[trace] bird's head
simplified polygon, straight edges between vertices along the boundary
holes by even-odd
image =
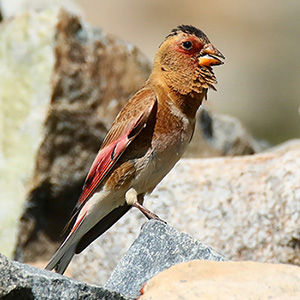
[[[223,64],[224,63],[220,60],[225,58],[210,42],[207,36],[200,30],[192,26],[185,25],[181,25],[171,31],[171,32],[160,46],[155,58],[153,71],[152,75],[157,76],[162,79],[169,87],[183,95],[196,93],[198,94],[203,92],[203,89],[211,88],[215,89],[214,86],[217,82],[216,78],[211,67]]]

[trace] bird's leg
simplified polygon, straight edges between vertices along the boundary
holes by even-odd
[[[150,219],[154,219],[160,221],[164,223],[166,223],[166,221],[165,221],[160,218],[155,214],[142,205],[138,202],[134,202],[136,203],[133,203],[133,206],[137,208],[150,220]]]
[[[133,206],[137,208],[150,220],[150,219],[154,219],[160,221],[164,223],[166,223],[165,221],[161,219],[155,214],[149,210],[140,203],[141,202],[143,201],[143,196],[141,199],[140,196],[142,195],[138,195],[135,189],[133,187],[126,192],[125,197],[127,204]]]

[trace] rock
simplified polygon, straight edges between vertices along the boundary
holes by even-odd
[[[95,286],[79,282],[64,276],[20,263],[10,261],[4,256],[0,255],[0,267],[1,271],[0,280],[1,284],[0,291],[0,299],[13,300],[20,299],[24,300],[39,299],[60,300],[91,299],[113,299],[117,300],[126,299],[117,293]]]
[[[220,261],[225,260],[221,255],[217,253],[210,247],[205,245],[186,234],[178,231],[170,226],[159,221],[148,221],[142,228],[141,233],[119,263],[104,287],[109,290],[116,291],[125,296],[135,298],[139,296],[144,283],[157,274],[166,269],[178,263],[196,259]]]
[[[0,32],[1,49],[0,54],[0,130],[1,134],[0,147],[0,199],[1,203],[0,220],[0,252],[7,255],[11,255],[17,232],[17,224],[22,211],[22,205],[27,194],[34,171],[35,158],[37,150],[43,139],[42,129],[51,95],[51,76],[55,59],[53,49],[55,42],[55,35],[59,9],[51,9],[39,14],[34,12],[29,15],[25,14],[12,20],[1,23]]]
[[[202,159],[182,159],[150,195],[146,197],[144,204],[178,230],[185,232],[211,246],[227,258],[231,260],[249,260],[261,262],[300,264],[300,159],[300,151],[294,151],[283,154],[275,153],[248,156]],[[138,210],[132,209],[105,234],[74,259],[70,269],[72,276],[80,280],[92,283],[103,284],[103,279],[108,277],[118,262],[135,239],[139,232],[139,228],[145,219]]]
[[[81,10],[77,4],[72,0],[66,0],[62,1],[58,0],[38,0],[40,1],[32,0],[21,0],[23,1],[15,0],[2,0],[0,3],[0,11],[4,19],[8,19],[30,11],[34,10],[38,12],[44,10],[57,6],[63,7],[69,11],[77,15],[81,15],[82,14]]]
[[[250,262],[225,262],[203,261],[194,260],[189,262],[178,264],[164,271],[157,275],[148,282],[143,289],[143,294],[138,300],[162,299],[169,300],[186,299],[190,300],[207,299],[300,299],[300,268],[295,266],[270,264]]]
[[[110,126],[116,115],[132,93],[142,86],[150,72],[150,65],[143,55],[133,46],[106,35],[100,30],[83,26],[79,18],[62,10],[52,21],[56,29],[53,33],[55,39],[52,44],[47,46],[56,54],[52,78],[51,99],[42,135],[43,139],[38,150],[33,177],[32,187],[26,200],[25,207],[21,220],[15,254],[15,259],[26,262],[40,260],[46,260],[50,258],[62,240],[60,234],[70,216],[72,210],[79,196],[88,170]],[[29,13],[26,18],[31,19],[33,14]],[[46,12],[40,12],[43,17]]]
[[[275,146],[271,148],[266,149],[265,152],[272,153],[279,153],[283,154],[290,151],[299,151],[300,149],[300,139],[292,139],[294,140],[290,140],[283,143]]]
[[[230,116],[211,112],[205,109],[200,111],[197,120],[197,124],[200,129],[200,133],[205,141],[211,149],[206,146],[206,148],[216,154],[213,156],[229,156],[246,155],[258,153],[270,146],[265,142],[256,140],[249,134],[245,128],[237,118]],[[209,157],[213,157],[210,153]]]
[[[255,154],[261,152],[270,147],[268,143],[264,141],[260,141],[251,136],[242,124],[237,118],[230,116],[213,112],[204,104],[197,113],[195,130],[193,138],[187,149],[186,153],[184,155],[185,158],[197,158],[201,157],[205,158],[223,156],[234,156]]]
[[[185,160],[180,161],[149,198],[145,201],[145,205],[173,226],[212,246],[230,260],[250,260],[259,262],[300,264],[300,150],[281,154],[261,154],[229,158],[220,158]]]

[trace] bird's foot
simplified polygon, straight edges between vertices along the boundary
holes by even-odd
[[[150,220],[152,219],[160,221],[166,224],[167,224],[167,222],[163,220],[158,216],[149,210],[138,202],[133,203],[133,206],[137,208]]]

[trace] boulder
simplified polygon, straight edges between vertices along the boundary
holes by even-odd
[[[250,260],[259,262],[300,264],[299,242],[300,238],[300,151],[292,151],[287,153],[260,154],[249,156],[201,159],[182,159],[150,195],[146,197],[144,204],[172,226],[211,246],[228,259],[233,260]],[[118,262],[139,233],[139,228],[146,218],[136,209],[132,209],[105,234],[74,259],[69,270],[72,276],[86,282],[104,284],[103,280],[109,276]]]
[[[55,42],[55,35],[59,12],[59,9],[50,9],[41,13],[34,12],[0,23],[0,39],[1,43],[0,58],[0,131],[1,135],[0,144],[0,203],[1,207],[0,216],[1,220],[0,227],[0,252],[10,256],[16,239],[18,220],[21,214],[24,201],[29,190],[34,172],[35,158],[44,136],[42,130],[51,96],[51,76],[55,60],[53,49]]]
[[[191,300],[206,299],[250,299],[254,300],[263,299],[300,299],[300,268],[296,266],[271,264],[251,262],[225,262],[203,261],[195,260],[189,262],[178,264],[160,273],[150,280],[142,289],[143,294],[138,300],[162,299],[169,300],[174,300],[187,299]]]
[[[104,299],[125,300],[127,299],[117,293],[95,286],[82,283],[64,276],[37,268],[20,263],[11,261],[4,256],[0,254],[0,266],[1,270],[0,279],[1,284],[0,289],[0,298],[7,300],[15,300],[20,299],[24,300],[41,299],[58,300],[56,299],[65,300],[90,299]]]
[[[214,112],[207,109],[200,109],[197,119],[197,126],[196,130],[198,129],[203,140],[206,145],[203,149],[207,149],[210,153],[207,157],[218,156],[230,156],[249,155],[261,152],[269,147],[268,143],[264,141],[260,141],[251,136],[250,134],[240,121],[235,117]],[[198,141],[197,145],[202,145]],[[213,151],[214,155],[210,155]]]
[[[159,221],[149,221],[143,226],[140,234],[133,244],[120,261],[107,282],[104,287],[110,290],[116,291],[125,296],[134,298],[138,297],[143,286],[148,280],[157,274],[170,267],[179,263],[197,259],[219,261],[223,261],[226,259],[210,247],[196,240],[192,237],[184,233],[178,231],[172,227]]]
[[[0,299],[20,299],[24,300],[31,299],[110,299],[134,299],[140,295],[140,290],[147,281],[160,272],[180,262],[184,262],[197,259],[205,260],[224,261],[224,258],[210,247],[179,231],[159,221],[148,221],[143,227],[139,236],[122,259],[104,288],[80,282],[58,274],[17,262],[12,262],[0,254],[0,265],[1,271],[0,280],[1,284],[0,291]]]
[[[77,15],[83,15],[82,8],[77,4],[76,0],[63,0],[65,1],[57,0],[38,0],[40,1],[32,0],[21,0],[23,1],[15,0],[2,0],[0,3],[0,14],[4,20],[7,20],[14,17],[31,11],[35,11],[37,12],[58,6],[62,7],[73,13]]]

